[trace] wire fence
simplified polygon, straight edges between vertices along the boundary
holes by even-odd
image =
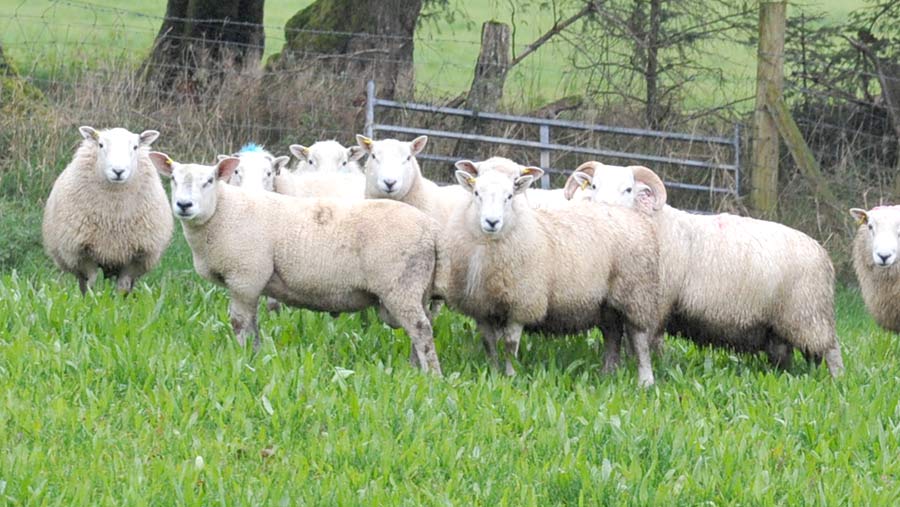
[[[262,141],[275,151],[285,152],[288,144],[334,138],[346,144],[365,127],[365,82],[373,76],[352,72],[332,73],[336,59],[348,60],[362,67],[372,63],[406,63],[366,51],[342,55],[305,53],[299,66],[283,68],[261,64],[248,70],[229,69],[225,84],[216,90],[183,88],[171,91],[180,97],[175,104],[145,94],[137,70],[150,52],[164,17],[148,4],[98,5],[89,1],[58,0],[43,3],[24,1],[0,17],[0,35],[6,55],[19,65],[20,72],[49,98],[63,128],[91,122],[99,126],[116,125],[161,129],[164,148],[186,155],[210,158],[217,152],[229,153],[246,141]],[[856,90],[834,91],[792,75],[789,69],[786,87],[788,102],[800,128],[826,172],[841,190],[881,201],[890,197],[900,149],[876,82],[867,95]],[[468,89],[480,45],[477,34],[418,31],[415,37],[364,34],[341,31],[295,30],[312,35],[368,38],[415,44],[413,67],[415,101],[444,107]],[[596,69],[576,69],[568,55],[578,50],[576,34],[563,32],[510,73],[505,90],[505,112],[522,115],[545,114],[536,98],[545,102],[582,92],[584,82],[596,78]],[[680,109],[662,129],[701,135],[733,136],[735,120],[743,123],[741,160],[749,160],[751,140],[752,80],[745,74],[724,79],[724,87],[710,92],[709,83],[691,83]],[[734,154],[718,153],[700,145],[641,140],[596,132],[567,134],[560,142],[608,151],[637,152],[667,158],[707,157],[728,164]],[[585,100],[576,110],[565,112],[566,118],[591,123],[647,128],[629,84],[610,84],[608,92]],[[653,167],[670,180],[712,187],[722,184],[746,188],[748,181],[716,181],[713,173],[703,174],[677,167]],[[236,47],[258,49],[265,59],[278,51],[287,40],[283,25],[254,25],[265,33],[265,44],[237,43]],[[459,128],[451,117],[405,115],[401,120],[413,128]],[[526,139],[535,137],[527,126],[492,125],[488,121],[480,132],[487,135]],[[745,212],[741,199],[720,199],[710,194],[702,204],[685,202],[685,206]],[[569,170],[582,159],[561,153],[551,162]],[[792,183],[796,178],[789,155],[785,152],[783,178]],[[856,69],[858,80],[874,82],[880,77],[869,68]],[[738,57],[722,55],[722,64],[731,68],[749,66]],[[448,157],[455,149],[450,143],[436,142],[429,147]],[[506,155],[525,157],[524,163],[536,163],[534,153],[509,151]],[[187,73],[192,68],[179,62],[159,66]],[[15,128],[39,128],[37,117]],[[246,27],[246,23],[226,22],[222,29]],[[201,42],[199,38],[177,36],[181,42]],[[449,179],[449,171],[434,176]],[[526,40],[513,49],[520,52]]]

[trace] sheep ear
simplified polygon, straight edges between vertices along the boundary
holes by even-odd
[[[280,174],[282,170],[286,168],[291,158],[287,156],[278,156],[273,161],[273,167],[276,175]]]
[[[228,157],[218,162],[216,169],[216,175],[218,179],[228,181],[232,176],[240,163],[240,159],[235,157]]]
[[[220,154],[219,153],[216,157],[216,161],[218,162],[230,157],[230,155]]]
[[[373,140],[367,137],[360,135],[356,135],[356,139],[358,144],[365,152],[370,153],[372,150],[374,142]]]
[[[353,146],[348,148],[347,149],[347,153],[348,161],[355,161],[361,158],[366,154],[365,150],[358,146]]]
[[[545,171],[537,167],[530,166],[528,167],[524,167],[521,172],[522,176],[526,175],[530,175],[534,177],[534,179],[538,179],[542,177]]]
[[[165,153],[153,151],[149,153],[149,158],[160,175],[169,178],[172,176],[174,161]]]
[[[96,141],[99,140],[99,132],[92,127],[88,126],[80,126],[79,130],[83,138],[87,140],[92,140]]]
[[[423,135],[416,138],[410,142],[410,148],[413,156],[417,155],[424,149],[426,145],[428,140],[427,136]]]
[[[291,144],[289,148],[290,153],[299,159],[307,159],[309,152],[309,148],[302,145],[296,144]]]
[[[515,179],[514,186],[514,193],[518,194],[522,193],[535,181],[535,177],[531,175],[527,175],[523,176],[520,176]]]
[[[863,225],[868,223],[868,215],[866,211],[862,209],[858,208],[851,208],[849,211],[850,215],[856,220],[858,225]]]
[[[476,177],[468,171],[462,170],[457,170],[455,173],[457,180],[461,186],[470,192],[474,191],[474,186],[476,182]]]
[[[160,133],[155,130],[147,130],[142,132],[139,137],[141,145],[145,146],[149,146],[159,137]]]
[[[474,177],[478,177],[478,171],[476,163],[469,160],[460,160],[454,164],[458,171],[462,171],[467,173]]]

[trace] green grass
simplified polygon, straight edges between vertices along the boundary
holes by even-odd
[[[0,40],[14,60],[43,78],[59,70],[82,65],[85,58],[120,57],[123,51],[137,63],[148,53],[165,10],[166,0],[126,3],[110,0],[71,0],[49,1],[0,0]],[[479,50],[481,26],[485,21],[496,20],[512,24],[514,16],[510,2],[497,0],[483,1],[454,0],[451,7],[459,14],[450,22],[444,19],[423,25],[417,33],[415,55],[417,88],[426,97],[456,95],[468,89]],[[547,44],[511,71],[505,90],[506,100],[518,104],[538,104],[564,96],[584,92],[586,76],[571,73],[571,45],[559,40]],[[723,70],[727,84],[722,90],[713,86],[709,76],[701,76],[694,95],[685,97],[685,107],[716,106],[753,95],[753,81],[755,74],[755,49],[735,43],[708,48],[714,55],[707,64]],[[267,0],[265,9],[266,55],[278,52],[284,42],[283,26],[290,17],[313,0]],[[515,17],[515,51],[520,52],[553,25],[554,19],[552,11],[532,5],[527,8],[519,7]],[[789,15],[802,5],[813,10],[827,12],[834,21],[844,19],[850,11],[863,5],[863,0],[815,0],[792,5]]]
[[[517,378],[508,379],[490,370],[469,321],[445,311],[436,320],[437,345],[446,376],[435,379],[408,367],[408,339],[378,323],[373,314],[332,317],[296,310],[261,317],[264,345],[258,354],[237,348],[227,320],[225,295],[191,270],[189,253],[179,232],[161,267],[142,280],[131,297],[116,296],[110,282],[83,299],[73,278],[56,273],[43,258],[21,271],[0,274],[0,501],[10,505],[627,505],[890,505],[900,496],[900,410],[895,383],[900,374],[896,336],[877,329],[853,290],[839,290],[838,317],[847,373],[835,383],[824,368],[811,369],[800,361],[790,373],[772,371],[761,358],[700,349],[675,339],[653,361],[658,384],[646,392],[637,388],[635,366],[629,361],[614,377],[601,375],[595,337],[552,340],[526,336]]]

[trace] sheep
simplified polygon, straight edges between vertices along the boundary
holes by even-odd
[[[455,208],[468,200],[468,193],[458,185],[439,186],[422,175],[416,157],[424,148],[428,140],[427,136],[420,136],[409,142],[403,142],[395,139],[373,140],[361,135],[356,135],[358,144],[368,155],[364,168],[366,180],[365,194],[366,198],[381,198],[397,200],[418,208],[442,224],[446,222]]]
[[[900,333],[900,263],[897,262],[900,231],[900,205],[876,207],[868,211],[857,208],[850,209],[850,213],[858,222],[859,226],[853,245],[853,264],[864,300],[867,308],[881,327],[891,331]]]
[[[241,160],[231,157],[222,160],[215,166],[176,163],[164,153],[152,152],[150,157],[159,172],[171,180],[171,209],[181,222],[184,235],[192,251],[195,270],[204,278],[228,289],[230,297],[230,319],[239,344],[244,347],[248,336],[254,336],[254,350],[260,346],[256,319],[258,300],[264,294],[289,305],[320,311],[337,312],[358,311],[377,304],[409,334],[417,364],[424,370],[440,374],[440,367],[434,346],[431,323],[424,306],[432,291],[438,236],[438,225],[414,208],[389,201],[356,201],[348,203],[325,199],[297,199],[270,192],[251,192],[219,182],[231,177]]]
[[[289,162],[290,158],[286,156],[275,157],[261,146],[253,143],[248,143],[231,156],[239,158],[241,162],[227,183],[250,190],[274,191],[275,178]],[[229,157],[228,155],[218,155],[217,160],[222,160]]]
[[[665,204],[667,196],[664,184],[654,172],[643,166],[618,167],[588,161],[573,173],[566,185],[568,191],[577,186],[583,187],[594,202],[640,208],[656,219],[660,247],[661,307],[661,315],[670,334],[678,333],[700,344],[727,346],[740,351],[754,352],[765,350],[774,366],[786,368],[791,365],[793,346],[802,350],[808,359],[819,361],[824,358],[832,376],[837,377],[844,368],[835,329],[834,306],[834,269],[824,248],[809,236],[778,223],[727,214],[711,215],[690,214]]]
[[[365,153],[358,145],[346,148],[336,141],[331,140],[317,142],[308,147],[297,144],[290,145],[289,150],[298,160],[294,173],[314,172],[363,174],[358,161]]]
[[[479,163],[463,160],[456,163],[456,177],[469,198],[456,210],[444,229],[442,265],[438,283],[450,307],[475,319],[487,353],[496,365],[496,344],[502,339],[507,353],[505,373],[515,374],[509,358],[516,356],[522,330],[553,334],[574,333],[598,327],[604,332],[606,354],[603,370],[610,371],[618,364],[619,332],[623,325],[631,334],[637,357],[639,385],[646,386],[653,383],[647,340],[658,328],[658,253],[652,221],[636,211],[614,206],[601,207],[585,202],[575,202],[563,209],[532,209],[523,196],[529,185],[544,172],[538,168],[521,166],[509,160],[497,157]]]
[[[118,291],[130,293],[137,279],[157,265],[172,236],[173,221],[161,181],[148,157],[148,147],[160,134],[154,130],[146,130],[138,135],[120,127],[101,131],[83,125],[79,130],[83,139],[72,160],[55,181],[45,206],[42,225],[43,244],[47,253],[61,270],[76,275],[82,295],[94,286],[99,268],[107,277],[116,276]]]

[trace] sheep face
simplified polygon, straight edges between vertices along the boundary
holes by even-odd
[[[489,236],[500,237],[504,231],[512,230],[515,226],[516,216],[515,208],[522,195],[535,179],[540,177],[542,170],[535,168],[524,168],[514,163],[515,167],[493,168],[489,163],[492,159],[478,164],[468,161],[457,162],[456,177],[461,186],[472,193],[472,205],[477,212],[478,224],[482,232]]]
[[[631,207],[634,205],[637,192],[635,192],[636,182],[631,168],[618,166],[601,165],[593,174],[593,176],[581,171],[574,172],[572,176],[579,185],[586,193],[586,197],[594,202]]]
[[[100,131],[88,126],[83,126],[78,129],[86,142],[94,144],[97,154],[96,169],[101,177],[113,184],[123,184],[127,182],[138,167],[139,157],[142,153],[142,148],[148,147],[159,136],[159,132],[152,130],[145,131],[140,134],[136,134],[122,128],[117,128]]]
[[[290,152],[298,159],[297,172],[304,172],[318,171],[323,172],[339,172],[348,173],[361,172],[357,161],[366,153],[361,146],[346,148],[336,141],[330,140],[317,142],[309,147],[296,144],[290,146]]]
[[[868,245],[871,249],[872,261],[875,266],[885,268],[891,267],[896,262],[900,248],[900,206],[880,206],[868,211],[856,208],[850,210],[851,215],[862,225],[867,226],[868,238]]]
[[[390,139],[374,141],[363,136],[357,136],[357,140],[360,146],[369,155],[365,165],[365,171],[368,187],[375,190],[377,197],[401,200],[407,195],[413,184],[419,176],[419,167],[414,157],[423,150],[427,142],[427,136],[421,136],[410,142],[406,142]]]
[[[250,190],[274,191],[274,179],[290,160],[288,156],[274,157],[266,151],[254,151],[252,152],[240,152],[234,156],[240,159],[240,164],[236,167],[228,183]],[[218,161],[223,160],[230,157],[224,155],[218,155]]]
[[[175,216],[185,222],[204,223],[215,213],[217,201],[217,190],[218,180],[228,181],[232,176],[234,171],[241,162],[239,158],[229,157],[220,160],[216,166],[209,166],[197,164],[181,164],[174,161],[165,154],[158,152],[150,152],[150,158],[154,165],[162,176],[171,178],[171,195],[172,209]]]

